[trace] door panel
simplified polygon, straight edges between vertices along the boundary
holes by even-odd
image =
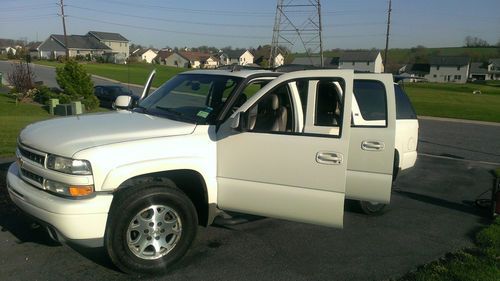
[[[391,194],[393,165],[394,160],[396,115],[395,108],[394,86],[392,75],[388,74],[355,74],[355,80],[371,81],[378,81],[384,85],[387,103],[386,114],[386,120],[372,120],[359,125],[355,123],[351,129],[351,142],[349,148],[350,159],[348,164],[346,194],[346,198],[384,203],[389,203]],[[357,99],[363,97],[357,94]],[[360,104],[359,99],[356,103]],[[366,93],[370,94],[368,90]]]
[[[335,77],[345,80],[345,93],[352,93],[352,70],[319,70],[317,71],[295,72],[283,75],[271,82],[249,99],[231,118],[221,125],[217,134],[218,192],[218,206],[223,209],[297,221],[338,227],[342,227],[350,130],[350,110],[343,110],[343,122],[339,125],[341,134],[336,136],[322,134],[304,133],[296,130],[299,126],[294,126],[292,131],[274,132],[260,132],[254,131],[242,132],[231,128],[231,123],[239,112],[249,112],[275,90],[283,86],[291,87],[297,79],[317,79]],[[301,102],[295,91],[289,90],[293,108],[302,108]],[[301,115],[303,111],[292,109],[295,124],[300,120],[305,120]],[[352,94],[347,94],[344,99],[344,106],[350,109]],[[327,162],[317,161],[318,153]],[[309,87],[309,91],[317,89]]]

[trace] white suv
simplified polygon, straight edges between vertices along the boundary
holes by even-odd
[[[12,164],[7,174],[7,187],[14,203],[45,225],[54,239],[90,246],[104,246],[112,261],[123,271],[144,273],[163,272],[184,255],[194,239],[198,225],[208,226],[222,210],[226,210],[342,228],[345,198],[384,203],[390,202],[395,145],[396,103],[392,74],[354,74],[352,70],[322,70],[300,71],[284,74],[267,71],[206,71],[200,70],[179,74],[165,83],[131,110],[58,118],[28,125],[18,137],[17,162]],[[383,97],[376,114],[383,124],[367,127],[352,123],[353,88],[359,78],[377,88],[376,96]],[[357,99],[362,115],[363,104]],[[333,86],[338,84],[342,94]]]

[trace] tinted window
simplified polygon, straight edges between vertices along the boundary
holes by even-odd
[[[386,94],[384,85],[378,81],[370,80],[354,80],[354,95],[359,106],[360,112],[364,120],[386,120],[387,115],[386,100]]]
[[[396,118],[399,119],[417,119],[417,117],[413,107],[409,99],[399,85],[395,85],[396,109]]]

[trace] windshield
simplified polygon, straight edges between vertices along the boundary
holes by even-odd
[[[172,119],[199,124],[210,124],[216,117],[223,106],[226,100],[236,88],[236,85],[243,79],[235,77],[219,75],[201,74],[180,74],[168,81],[140,103],[136,111],[142,112],[153,115],[163,116]]]

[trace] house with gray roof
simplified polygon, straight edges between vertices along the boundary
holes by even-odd
[[[318,55],[313,57],[297,57],[292,61],[291,65],[306,66],[322,67],[321,66],[321,59]],[[324,57],[323,60],[323,67],[326,68],[333,69],[337,69],[339,66],[339,57]]]
[[[471,62],[470,67],[469,79],[474,80],[500,80],[500,59],[490,59],[487,63],[479,62]]]
[[[107,46],[111,49],[114,56],[117,60],[124,60],[129,57],[129,40],[124,37],[118,33],[105,32],[93,31],[88,31],[87,36],[96,38],[100,42]]]
[[[129,55],[128,40],[119,34],[115,33],[99,32],[92,31],[84,35],[68,35],[67,40],[68,48],[70,57],[83,56],[88,56],[92,57],[101,56],[107,57],[108,61],[112,61],[116,63],[124,62]],[[65,56],[66,48],[66,42],[63,35],[52,34],[38,46],[38,58],[55,59],[60,56]]]
[[[225,51],[219,55],[220,65],[230,65],[234,64],[243,65],[249,65],[254,63],[254,55],[248,50],[233,50],[229,51]]]
[[[352,69],[356,71],[363,72],[380,73],[384,72],[384,66],[382,61],[382,57],[379,51],[347,51],[340,54],[339,60],[339,69]]]
[[[426,78],[429,82],[454,83],[466,83],[469,76],[470,68],[470,58],[463,56],[439,56],[435,57],[430,57],[430,71]]]

